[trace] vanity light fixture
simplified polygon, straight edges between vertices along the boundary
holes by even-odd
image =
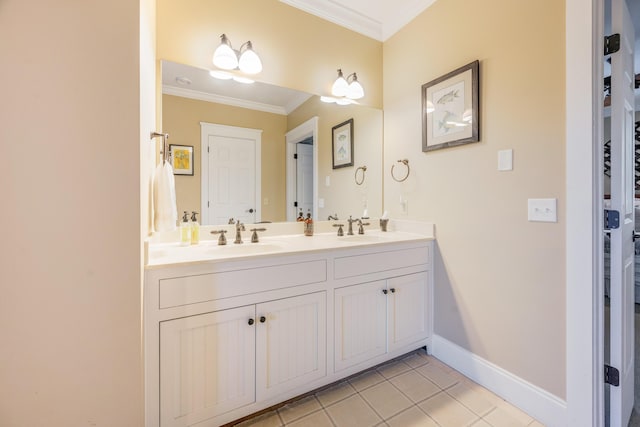
[[[260,59],[253,49],[251,41],[248,41],[242,44],[239,51],[233,49],[229,40],[225,34],[221,34],[221,44],[216,49],[213,56],[213,64],[219,68],[226,70],[231,70],[238,69],[243,72],[249,74],[256,74],[262,71],[262,64]]]
[[[332,85],[332,95],[340,98],[345,97],[352,100],[356,100],[364,97],[364,90],[362,86],[358,81],[357,75],[355,72],[350,74],[345,78],[341,69],[338,69],[338,77]]]

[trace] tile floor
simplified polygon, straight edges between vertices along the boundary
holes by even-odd
[[[392,361],[309,396],[257,417],[240,423],[238,427],[256,426],[273,427],[287,426],[332,427],[355,427],[378,426],[403,427],[456,427],[463,426],[486,427],[518,427],[523,426],[539,427],[544,426],[525,413],[436,359],[419,350],[401,359]]]

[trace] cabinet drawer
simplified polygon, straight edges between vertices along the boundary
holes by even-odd
[[[429,246],[423,247],[381,252],[376,253],[336,258],[334,262],[334,277],[338,279],[379,272],[425,264],[430,262]]]
[[[202,302],[238,296],[259,292],[326,281],[326,260],[321,260],[249,269],[192,276],[163,279],[159,280],[159,304],[161,309]]]

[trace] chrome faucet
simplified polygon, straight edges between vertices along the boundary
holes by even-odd
[[[360,220],[358,219],[352,219],[352,217],[350,214],[349,219],[347,219],[348,224],[348,228],[347,235],[354,235],[352,223]]]
[[[337,212],[336,214],[330,215],[328,216],[328,220],[338,220]]]
[[[363,235],[364,233],[364,226],[367,225],[367,226],[371,224],[367,222],[365,223],[363,223],[361,219],[357,219],[358,227],[358,234]]]
[[[243,243],[242,238],[241,231],[245,231],[245,227],[243,223],[238,219],[235,224],[236,232],[235,241],[234,239],[234,244],[241,244]]]

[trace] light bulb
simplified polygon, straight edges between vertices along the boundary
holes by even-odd
[[[248,74],[256,74],[262,71],[262,64],[260,59],[257,54],[253,51],[251,42],[249,40],[246,44],[246,49],[241,53],[238,65],[240,70]]]
[[[238,59],[233,49],[231,48],[230,43],[225,34],[221,35],[221,43],[215,51],[213,57],[213,64],[219,68],[227,70],[235,69],[238,65]]]
[[[348,83],[344,77],[341,69],[338,69],[338,77],[333,84],[332,89],[332,95],[338,97],[342,97],[346,95],[349,87]]]

